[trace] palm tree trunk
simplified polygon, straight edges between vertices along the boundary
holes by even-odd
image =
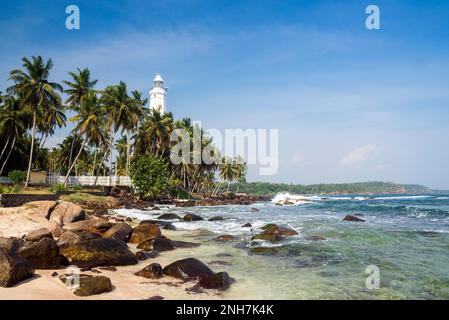
[[[95,171],[96,161],[97,153],[97,149],[95,149],[94,154],[94,158],[92,170],[91,176],[93,176]]]
[[[111,132],[110,145],[110,149],[109,168],[110,172],[109,173],[109,186],[112,186],[112,163],[113,145],[114,138],[113,134],[114,130],[114,126],[112,123],[111,128]]]
[[[72,159],[73,155],[74,146],[77,136],[75,132],[73,135],[73,136],[71,144],[71,146],[70,150],[68,167],[71,167],[72,163]]]
[[[0,170],[0,177],[1,175],[2,174],[6,164],[8,161],[13,149],[15,145],[16,139],[16,137],[14,137],[14,138],[11,145],[10,149],[2,166]]]
[[[229,192],[230,185],[230,181],[228,181],[227,192]]]
[[[129,176],[129,171],[130,155],[130,143],[129,138],[130,134],[130,130],[127,130],[127,153],[126,166],[125,173],[126,171],[126,176]]]
[[[4,158],[3,157],[3,155],[6,149],[8,144],[9,144],[10,137],[8,135],[8,138],[3,149],[2,150],[1,154],[0,155],[0,159]]]
[[[25,187],[28,187],[29,182],[33,156],[34,146],[35,135],[36,123],[37,111],[35,108],[33,115],[33,116],[32,137],[30,149],[29,164],[28,163],[27,177],[25,183]]]
[[[94,186],[96,186],[99,175],[101,168],[101,166],[104,162],[108,153],[106,152],[105,151],[102,159],[98,166],[98,168],[96,176],[94,183]]]
[[[237,187],[236,194],[238,193],[240,184],[238,183]]]
[[[74,160],[71,166],[68,171],[64,181],[64,186],[67,186],[67,181],[68,183],[69,176],[76,162],[81,154],[83,149],[86,142],[86,139],[84,139],[79,151]]]

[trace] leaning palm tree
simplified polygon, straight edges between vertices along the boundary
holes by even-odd
[[[77,123],[74,129],[82,139],[82,145],[69,169],[65,178],[64,184],[67,185],[69,176],[76,162],[87,144],[89,144],[97,146],[105,142],[104,125],[104,118],[99,101],[95,92],[90,91],[81,102],[78,114],[68,121]]]
[[[4,104],[0,110],[0,125],[2,136],[8,137],[7,138],[6,142],[1,154],[1,158],[3,158],[3,154],[10,140],[11,144],[9,150],[3,163],[0,170],[0,177],[5,167],[16,144],[17,140],[21,138],[26,130],[26,125],[29,114],[21,108],[21,102],[18,98],[11,96],[6,96]]]
[[[48,81],[50,71],[53,65],[51,58],[45,62],[41,56],[37,57],[33,56],[30,61],[27,57],[22,58],[24,71],[16,69],[10,72],[9,79],[15,83],[6,90],[10,93],[19,95],[22,99],[21,103],[24,108],[29,108],[33,114],[31,132],[31,144],[27,174],[25,186],[28,186],[33,158],[34,145],[36,130],[37,117],[40,112],[44,113],[50,106],[55,105],[60,98],[59,92],[63,91],[62,86],[56,83]]]
[[[219,166],[219,175],[222,181],[226,181],[228,182],[227,191],[229,191],[230,185],[231,182],[235,180],[237,173],[237,171],[235,165],[235,160],[232,160],[228,157],[224,157],[222,160],[221,164]]]
[[[64,91],[69,95],[65,101],[65,102],[69,107],[72,111],[78,112],[81,102],[88,92],[92,91],[99,80],[92,80],[90,76],[90,72],[88,68],[81,69],[77,68],[77,72],[70,72],[68,73],[72,79],[70,81],[64,80],[63,83],[69,88]],[[77,139],[76,135],[72,141],[71,150],[69,158],[69,166],[71,166],[72,159],[74,146]]]

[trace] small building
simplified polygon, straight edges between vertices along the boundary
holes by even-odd
[[[45,185],[47,182],[47,172],[43,171],[39,171],[35,170],[30,172],[30,177],[29,184],[32,185]]]

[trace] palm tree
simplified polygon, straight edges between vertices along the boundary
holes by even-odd
[[[88,68],[81,69],[77,68],[77,73],[73,72],[67,73],[71,76],[72,80],[68,81],[64,80],[63,83],[69,88],[64,91],[68,94],[68,96],[65,103],[69,105],[69,108],[78,113],[81,102],[86,95],[89,91],[93,90],[98,81],[98,79],[92,80],[90,76],[90,72]],[[70,155],[68,159],[69,163],[68,165],[70,168],[72,161],[73,151],[74,145],[77,139],[75,135],[75,139],[72,140]]]
[[[73,162],[69,168],[63,184],[67,185],[68,180],[70,173],[84,148],[87,143],[97,146],[105,142],[104,127],[104,121],[105,121],[100,103],[95,92],[92,91],[87,93],[81,102],[78,114],[70,119],[69,121],[78,123],[77,124],[74,130],[82,139],[82,145]]]
[[[247,164],[241,156],[237,156],[233,164],[234,165],[236,176],[235,174],[234,180],[238,183],[236,191],[236,193],[238,193],[240,184],[241,181],[242,183],[245,179],[247,171]]]
[[[144,120],[136,136],[136,150],[138,154],[152,153],[156,156],[165,156],[170,146],[170,137],[173,127],[173,117],[171,113],[161,113],[157,110],[151,110],[148,116]]]
[[[228,182],[227,191],[229,191],[230,183],[235,180],[236,175],[237,177],[237,172],[235,164],[235,160],[232,160],[228,157],[224,157],[222,160],[221,164],[219,166],[219,175],[222,180],[222,181],[226,181]]]
[[[26,130],[26,125],[29,114],[21,108],[21,102],[18,98],[11,96],[6,96],[4,104],[0,111],[0,125],[2,136],[6,136],[7,140],[1,154],[1,158],[3,158],[3,154],[12,137],[12,141],[10,146],[9,151],[1,167],[0,172],[0,176],[1,176],[13,150],[17,140],[21,138]]]
[[[25,186],[28,186],[33,158],[34,145],[37,117],[40,112],[45,113],[50,106],[57,104],[60,98],[58,91],[62,93],[63,89],[59,84],[48,81],[50,71],[53,65],[51,58],[45,62],[41,56],[37,57],[33,56],[30,61],[27,57],[22,58],[24,71],[16,69],[11,71],[9,77],[15,84],[6,90],[10,93],[19,95],[22,99],[21,103],[23,108],[29,108],[32,112],[31,146],[30,150],[27,176]]]

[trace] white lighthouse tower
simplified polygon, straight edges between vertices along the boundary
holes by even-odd
[[[151,90],[149,92],[149,98],[150,110],[157,110],[161,113],[165,113],[166,111],[166,101],[167,89],[164,85],[164,82],[160,74],[156,74],[156,75],[153,81],[153,86]]]

